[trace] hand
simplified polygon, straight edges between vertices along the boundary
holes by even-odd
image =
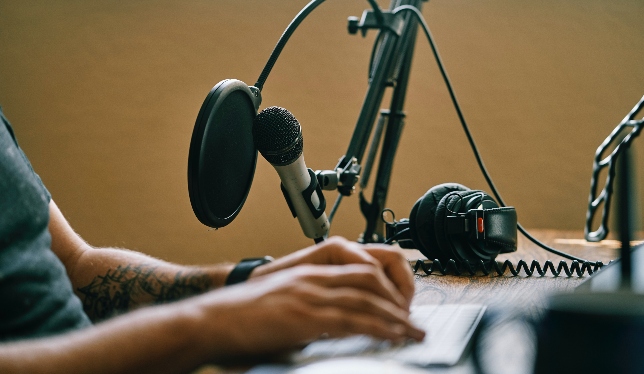
[[[196,298],[205,311],[204,318],[208,323],[203,327],[205,341],[199,344],[209,347],[219,356],[252,355],[277,352],[296,347],[325,335],[339,337],[354,334],[367,334],[379,338],[398,342],[408,339],[422,340],[425,334],[409,322],[409,313],[398,305],[399,299],[392,293],[390,282],[380,267],[369,264],[329,265],[306,265],[296,266],[252,279],[247,282],[217,290]]]
[[[413,275],[407,259],[398,251],[386,245],[376,244],[362,245],[358,243],[349,241],[340,237],[332,237],[317,245],[306,248],[288,255],[273,262],[256,268],[251,274],[251,278],[257,277],[302,264],[329,264],[334,265],[357,264],[366,264],[382,269],[391,283],[391,287],[387,286],[395,299],[398,305],[408,310],[414,293],[414,286]]]

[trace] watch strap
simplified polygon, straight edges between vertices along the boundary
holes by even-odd
[[[242,259],[233,269],[228,276],[225,282],[225,285],[231,285],[239,283],[246,281],[249,277],[252,271],[257,267],[270,262],[274,259],[270,256],[266,256],[259,258],[252,258]]]

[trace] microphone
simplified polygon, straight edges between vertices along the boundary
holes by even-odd
[[[313,170],[307,168],[303,156],[303,140],[301,127],[294,115],[284,108],[273,106],[265,109],[258,113],[253,122],[252,132],[255,145],[264,158],[272,165],[277,172],[281,180],[281,188],[293,217],[297,217],[305,236],[318,242],[322,241],[329,231],[329,223],[325,213],[326,203],[316,176]]]

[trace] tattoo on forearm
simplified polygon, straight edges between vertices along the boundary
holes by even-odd
[[[132,309],[142,304],[161,303],[173,301],[203,292],[211,287],[211,280],[207,275],[199,271],[183,272],[179,271],[171,278],[157,272],[155,267],[143,265],[128,265],[109,270],[104,276],[98,276],[88,285],[77,289],[83,303],[84,310],[93,320],[102,320]]]

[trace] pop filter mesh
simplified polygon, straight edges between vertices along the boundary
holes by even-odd
[[[247,192],[244,187],[248,185],[254,171],[253,148],[252,134],[249,127],[242,125],[252,121],[253,109],[248,100],[245,93],[241,91],[234,91],[227,96],[219,110],[213,115],[213,120],[204,135],[204,140],[208,141],[208,146],[202,146],[202,176],[211,187],[203,191],[211,211],[218,217],[228,217],[235,213],[241,203],[245,200]]]
[[[248,86],[238,80],[224,80],[213,88],[202,106],[193,132],[188,163],[188,184],[191,204],[198,219],[204,224],[211,227],[223,227],[232,221],[240,211],[248,194],[254,175],[257,152],[253,143],[252,126],[256,111]]]
[[[258,113],[254,120],[252,132],[256,148],[268,162],[274,165],[281,166],[290,164],[301,156],[303,149],[303,139],[300,125],[296,118],[288,110],[274,106],[265,109]]]

